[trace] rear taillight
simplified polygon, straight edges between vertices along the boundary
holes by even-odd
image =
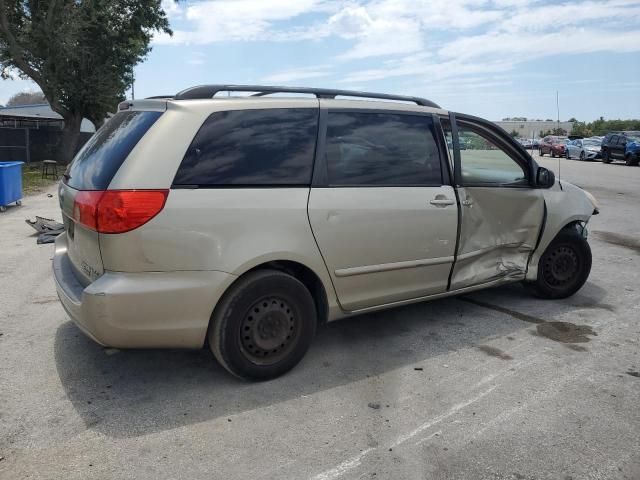
[[[164,207],[169,190],[108,190],[106,191],[79,191],[75,198],[73,216],[75,221],[87,227],[100,233],[124,233],[140,227],[159,213]]]

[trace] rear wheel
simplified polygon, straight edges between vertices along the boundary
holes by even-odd
[[[542,157],[544,156],[543,150],[541,149],[539,149],[539,156]]]
[[[231,373],[241,378],[251,380],[265,380],[277,377],[292,369],[302,358],[308,350],[316,331],[317,316],[313,298],[305,286],[297,279],[285,273],[275,270],[259,270],[250,273],[238,280],[224,296],[216,308],[212,317],[208,335],[210,347],[218,362]]]
[[[609,151],[607,150],[603,150],[602,153],[602,159],[603,163],[607,163],[607,164],[612,162]]]
[[[588,278],[591,269],[592,259],[591,250],[587,241],[575,227],[562,230],[550,244],[545,251],[539,261],[537,280],[527,285],[537,297],[548,299],[559,299],[569,297],[578,291],[584,284]]]
[[[625,162],[627,166],[637,166],[638,164],[638,159],[634,159],[632,155],[631,154],[627,154],[625,157]]]
[[[580,154],[580,161],[585,161],[585,153],[583,150]]]
[[[553,149],[552,151],[551,149],[550,154],[553,159],[554,157],[555,159],[556,155]]]

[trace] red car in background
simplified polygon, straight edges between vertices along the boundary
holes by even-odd
[[[542,156],[545,154],[550,154],[552,158],[558,156],[563,158],[565,155],[566,142],[568,138],[565,136],[546,136],[540,141],[539,146],[539,155]]]

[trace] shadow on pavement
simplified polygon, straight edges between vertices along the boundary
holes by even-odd
[[[400,368],[412,368],[415,363],[450,352],[477,346],[488,338],[504,336],[533,325],[493,310],[451,298],[393,309],[331,323],[321,328],[309,353],[293,371],[281,378],[264,383],[248,383],[235,379],[217,364],[208,349],[196,351],[174,350],[144,350],[112,351],[104,349],[87,338],[70,321],[58,327],[55,340],[55,358],[60,379],[67,395],[87,427],[113,437],[132,437],[165,430],[272,405]],[[520,286],[508,286],[472,294],[473,298],[509,306],[515,310],[542,309],[547,321],[576,308],[592,308],[606,293],[594,284],[587,284],[582,293],[564,302],[548,302],[532,299]]]

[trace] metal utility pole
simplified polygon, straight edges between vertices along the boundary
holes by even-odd
[[[559,93],[560,92],[556,91],[556,96],[557,114],[557,126],[558,132],[559,134],[560,127],[560,123],[559,104]]]

